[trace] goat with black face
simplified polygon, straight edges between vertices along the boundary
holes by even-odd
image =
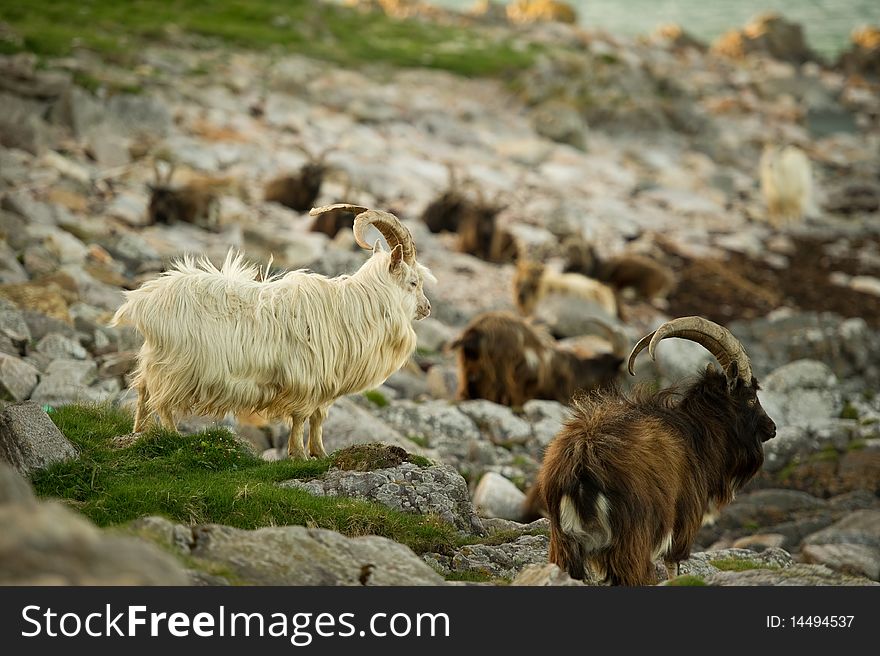
[[[662,339],[676,337],[698,342],[715,356],[722,370],[710,365],[694,382],[683,388],[652,391],[643,388],[630,394],[599,391],[575,401],[574,414],[548,448],[537,483],[551,522],[550,560],[579,580],[588,573],[611,584],[644,585],[657,582],[653,561],[662,557],[671,577],[677,573],[678,562],[686,559],[701,524],[734,498],[735,492],[751,479],[763,465],[763,443],[775,436],[777,427],[758,402],[758,382],[752,374],[750,361],[740,342],[725,328],[699,317],[686,317],[667,322],[638,342],[630,354],[628,366],[631,375],[636,357],[646,347],[654,359],[656,346]]]

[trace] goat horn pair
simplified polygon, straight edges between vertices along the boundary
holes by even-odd
[[[739,377],[747,384],[751,384],[752,378],[750,360],[741,343],[725,328],[701,317],[691,316],[672,320],[663,324],[655,331],[645,336],[635,345],[628,359],[628,372],[634,376],[634,363],[638,354],[647,347],[652,360],[655,359],[655,348],[662,339],[675,337],[696,342],[708,350],[717,360],[725,372],[733,361],[737,364]]]
[[[397,217],[390,213],[383,211],[345,203],[339,203],[311,209],[309,213],[312,217],[336,209],[344,209],[356,214],[353,231],[357,244],[366,249],[371,249],[372,245],[366,240],[365,234],[367,229],[371,226],[375,227],[385,238],[391,250],[400,243],[403,250],[403,260],[409,264],[413,264],[416,256],[416,251],[413,239],[409,229],[401,223]]]

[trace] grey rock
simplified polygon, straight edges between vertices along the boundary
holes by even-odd
[[[769,374],[762,382],[763,389],[759,392],[760,401],[766,412],[780,426],[789,426],[812,427],[833,417],[839,417],[842,407],[842,399],[837,387],[838,379],[826,364],[812,360],[799,360],[783,366]]]
[[[532,121],[535,131],[539,134],[553,141],[570,145],[582,150],[586,148],[588,128],[585,120],[578,110],[571,104],[555,100],[550,100],[536,107],[532,112]]]
[[[38,311],[25,309],[21,314],[29,330],[33,341],[38,341],[50,333],[57,333],[69,338],[77,338],[77,333],[75,328],[63,320],[48,316]]]
[[[456,331],[436,319],[428,317],[413,324],[418,340],[418,348],[425,351],[438,352],[442,350],[446,344],[456,336]]]
[[[531,438],[531,428],[528,423],[513,414],[509,407],[481,399],[463,401],[458,404],[459,411],[471,418],[479,429],[494,443],[503,445],[518,444],[523,444]]]
[[[426,468],[412,463],[404,463],[396,467],[363,472],[355,471],[332,470],[320,478],[309,481],[294,480],[283,482],[281,486],[303,490],[317,496],[343,496],[371,500],[398,511],[416,514],[434,514],[462,531],[484,536],[485,530],[472,505],[464,479],[453,469],[447,465],[437,464]]]
[[[8,245],[5,241],[0,241],[0,284],[25,282],[28,278],[27,273],[18,261],[13,250]]]
[[[449,560],[448,566],[451,572],[480,574],[500,578],[513,579],[525,566],[537,564],[543,565],[547,562],[549,550],[549,537],[542,535],[524,535],[511,542],[498,545],[471,544],[457,549]]]
[[[300,526],[270,527],[250,531],[215,525],[193,527],[190,555],[197,563],[218,564],[232,573],[237,583],[255,585],[367,585],[371,586],[400,585],[444,585],[444,580],[407,547],[382,537],[370,536],[350,538],[330,530],[305,528]]]
[[[719,571],[705,576],[705,580],[709,585],[724,586],[860,586],[877,584],[866,578],[855,577],[836,572],[822,565],[795,564],[788,567],[777,569],[769,569],[763,568],[741,571]]]
[[[532,423],[533,436],[540,447],[546,446],[560,431],[564,423],[570,416],[570,411],[567,406],[555,401],[545,400],[530,400],[523,407],[524,414],[527,420]]]
[[[0,342],[6,342],[13,355],[24,355],[31,340],[31,334],[22,312],[15,304],[3,298],[0,298]]]
[[[548,563],[543,565],[537,564],[528,565],[522,569],[513,580],[510,585],[515,586],[529,586],[533,587],[538,586],[582,586],[587,585],[582,581],[576,580],[572,578],[555,564]]]
[[[858,544],[808,544],[803,547],[801,554],[805,562],[824,565],[836,571],[857,576],[863,576],[876,581],[880,580],[880,549]]]
[[[0,535],[0,582],[4,585],[184,585],[188,582],[184,569],[173,558],[156,547],[141,540],[104,533],[78,514],[55,502],[36,504],[0,504],[0,522],[4,528]]]
[[[105,120],[115,128],[121,135],[144,134],[163,136],[168,133],[172,125],[172,117],[167,104],[160,99],[151,95],[116,94],[111,96],[107,102]]]
[[[19,472],[26,475],[58,462],[62,462],[77,456],[76,449],[59,430],[39,405],[31,401],[9,405],[0,412],[0,461],[8,463]]]
[[[88,387],[96,380],[97,367],[94,361],[88,361],[63,359],[54,361],[50,364],[30,398],[40,403],[55,406],[81,401],[102,401],[104,397]]]
[[[804,540],[805,544],[854,544],[867,546],[880,550],[880,510],[865,509],[853,512],[834,524],[809,536]]]
[[[37,344],[35,348],[38,352],[46,355],[53,360],[60,359],[70,359],[83,360],[88,356],[87,352],[79,343],[68,337],[58,333],[50,333],[43,337]]]
[[[378,416],[404,435],[426,440],[431,448],[438,442],[453,440],[464,445],[470,440],[480,440],[481,436],[474,422],[454,405],[446,401],[430,401],[419,404],[403,400],[378,410]]]
[[[831,313],[792,312],[755,320],[731,322],[728,327],[743,343],[752,360],[755,375],[761,380],[771,371],[799,359],[812,359],[825,363],[839,379],[856,377],[876,388],[880,383],[880,334],[870,328],[862,318],[845,319]]]
[[[0,460],[0,505],[13,503],[23,505],[28,505],[35,504],[36,502],[33,492],[29,484],[20,474],[15,468]]]
[[[680,563],[679,573],[683,575],[690,575],[704,577],[709,577],[722,571],[712,563],[719,561],[736,561],[741,564],[736,567],[760,569],[780,569],[792,566],[794,561],[789,553],[781,549],[771,547],[761,552],[757,552],[747,549],[727,549],[712,551],[692,553],[690,558]]]
[[[487,472],[481,479],[474,492],[473,503],[476,512],[483,517],[499,518],[516,521],[522,517],[522,507],[526,495],[510,481],[496,472]]]
[[[424,450],[378,417],[372,412],[358,405],[349,398],[338,399],[331,407],[323,426],[323,441],[328,452],[332,452],[351,445],[377,442],[400,447],[412,453],[423,454]]]
[[[19,402],[28,398],[38,384],[39,374],[37,369],[30,364],[16,357],[0,352],[0,400]]]

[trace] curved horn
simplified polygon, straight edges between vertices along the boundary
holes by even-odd
[[[738,376],[747,384],[751,384],[752,376],[750,361],[741,343],[725,328],[701,317],[691,316],[676,319],[665,323],[656,330],[642,338],[633,348],[628,361],[628,372],[634,376],[633,364],[638,354],[647,347],[651,358],[655,360],[655,348],[662,339],[675,337],[693,341],[703,346],[714,356],[726,372],[731,362],[736,362],[738,369]]]
[[[360,206],[343,203],[339,203],[312,209],[308,214],[315,216],[334,209],[345,209],[352,212],[356,215],[353,230],[356,241],[361,247],[370,250],[373,246],[365,239],[365,232],[371,226],[375,227],[385,238],[392,250],[398,244],[402,245],[404,261],[411,265],[415,260],[416,251],[410,231],[393,214],[379,210],[375,210]]]

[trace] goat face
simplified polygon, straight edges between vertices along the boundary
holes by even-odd
[[[399,244],[392,250],[389,267],[389,271],[395,281],[406,296],[412,303],[414,309],[413,318],[418,321],[430,315],[431,307],[430,302],[424,294],[423,286],[426,278],[432,282],[437,282],[428,268],[416,262],[411,265],[403,261],[402,248]],[[380,248],[377,241],[376,248]]]
[[[531,262],[520,259],[517,263],[516,270],[514,276],[515,302],[520,311],[524,314],[530,314],[537,302],[541,281],[544,270],[544,265],[539,263]]]

